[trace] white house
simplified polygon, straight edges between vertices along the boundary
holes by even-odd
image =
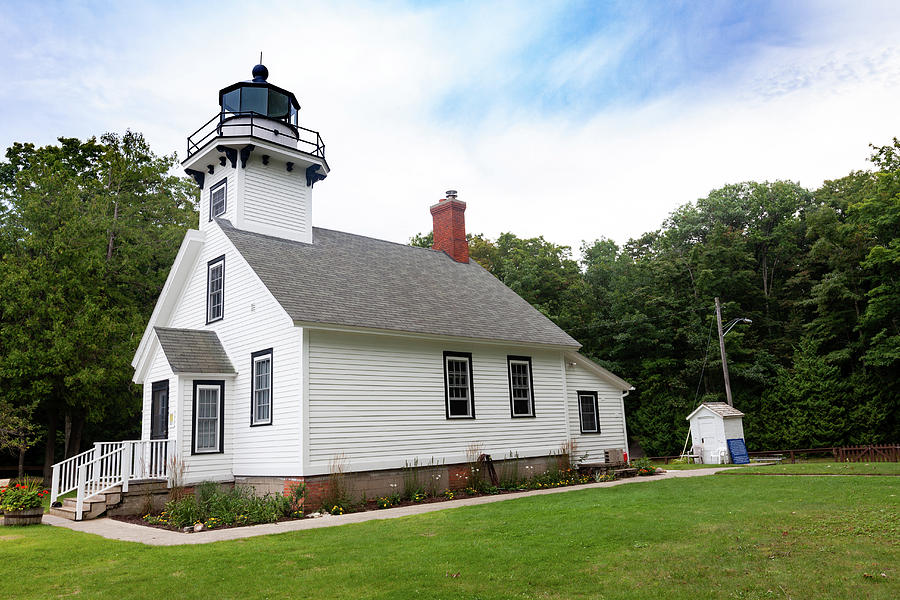
[[[701,404],[685,418],[690,422],[690,431],[692,442],[693,454],[700,457],[704,464],[718,464],[731,462],[727,443],[728,439],[744,439],[742,423],[743,413],[726,403],[722,402],[709,402]]]
[[[623,399],[631,385],[576,352],[580,344],[468,257],[464,216],[466,205],[452,192],[430,208],[434,223],[434,249],[419,248],[312,226],[313,186],[330,174],[320,135],[297,125],[298,104],[293,94],[267,82],[268,70],[257,64],[252,81],[237,83],[219,91],[220,111],[188,140],[188,156],[183,165],[201,188],[199,230],[187,232],[133,360],[134,381],[144,386],[142,440],[99,447],[81,461],[99,461],[102,452],[116,455],[121,480],[167,473],[172,457],[183,465],[185,483],[207,480],[248,482],[266,489],[280,489],[293,480],[320,481],[338,456],[348,471],[374,482],[414,461],[461,465],[476,445],[498,460],[512,454],[539,463],[571,439],[590,461],[602,460],[605,449],[627,450]],[[78,462],[59,470],[58,494],[71,487]]]

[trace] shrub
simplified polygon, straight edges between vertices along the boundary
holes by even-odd
[[[611,471],[607,471],[602,473],[598,472],[594,474],[594,478],[595,482],[606,482],[615,481],[616,477],[615,472]]]
[[[227,526],[274,522],[285,516],[298,516],[293,504],[292,496],[286,496],[275,494],[256,495],[253,488],[237,486],[231,489],[222,489],[218,484],[205,482],[197,486],[194,494],[187,495],[177,500],[170,500],[159,515],[145,515],[144,520],[151,524],[158,524],[170,527],[181,528],[201,523],[208,528]]]
[[[303,506],[307,493],[307,486],[305,482],[294,482],[289,485],[289,491],[286,496],[290,502],[292,513],[296,513],[303,514]]]
[[[632,467],[637,469],[639,475],[651,475],[655,473],[655,468],[652,464],[649,458],[643,457],[636,460],[632,461]]]
[[[536,475],[526,482],[527,487],[534,489],[543,489],[588,483],[592,480],[589,476],[581,474],[577,469],[570,468],[566,469],[554,469],[551,462],[551,468],[542,474]]]

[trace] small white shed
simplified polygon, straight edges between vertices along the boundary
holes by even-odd
[[[700,456],[703,464],[721,464],[731,462],[726,439],[744,439],[744,434],[742,424],[743,413],[724,402],[710,402],[701,404],[685,418],[689,421],[692,441],[693,454]]]

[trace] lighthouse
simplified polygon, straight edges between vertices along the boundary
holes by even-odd
[[[252,79],[235,83],[219,91],[219,112],[187,138],[187,158],[182,164],[186,173],[192,177],[201,189],[199,229],[203,232],[215,219],[225,219],[239,229],[307,243],[312,243],[312,193],[314,185],[328,176],[329,169],[325,156],[325,146],[318,132],[301,126],[299,119],[300,106],[294,94],[269,82],[269,71],[264,65],[258,64],[252,70]]]

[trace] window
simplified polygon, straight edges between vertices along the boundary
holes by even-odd
[[[531,357],[508,356],[508,367],[510,394],[511,417],[534,417],[532,371],[531,369]]]
[[[193,453],[223,453],[224,411],[224,381],[203,381],[195,380],[193,390],[193,438],[194,442]]]
[[[472,359],[470,353],[444,352],[445,397],[446,403],[446,415],[448,419],[455,418],[474,418],[474,391],[472,379]]]
[[[600,433],[599,418],[597,399],[597,392],[578,391],[579,410],[581,433]]]
[[[224,312],[224,264],[225,258],[224,255],[212,260],[208,263],[207,324],[222,319]]]
[[[227,179],[224,179],[210,189],[210,213],[209,220],[211,221],[213,218],[224,214],[226,210],[227,183]]]
[[[166,439],[168,432],[168,398],[169,384],[168,380],[152,382],[151,404],[150,439]]]
[[[254,352],[251,356],[252,389],[251,394],[251,426],[272,424],[272,348],[262,351]]]

